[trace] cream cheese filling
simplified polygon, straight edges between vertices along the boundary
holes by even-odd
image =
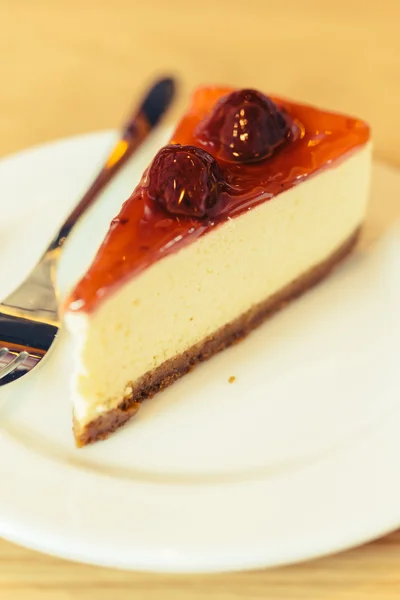
[[[75,416],[82,425],[118,405],[129,392],[129,384],[218,330],[273,294],[328,257],[348,238],[363,221],[368,197],[371,151],[369,143],[349,157],[246,213],[221,225],[209,233],[156,263],[123,286],[100,304],[93,314],[67,312],[66,321],[74,341],[74,370],[72,378],[72,399]]]

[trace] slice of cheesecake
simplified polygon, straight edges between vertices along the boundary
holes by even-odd
[[[177,128],[169,145],[161,149],[114,221],[90,268],[68,297],[64,314],[75,343],[72,394],[75,436],[78,447],[107,436],[137,412],[141,402],[167,386],[196,365],[244,336],[274,312],[322,279],[353,248],[363,222],[368,194],[371,154],[369,126],[359,120],[277,98],[271,98],[253,90],[201,88],[194,95],[192,104]]]

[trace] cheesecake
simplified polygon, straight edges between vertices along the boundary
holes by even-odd
[[[88,271],[69,294],[64,307],[65,322],[73,340],[73,372],[71,380],[74,432],[78,447],[107,437],[137,412],[143,400],[164,389],[195,366],[240,339],[282,307],[324,278],[354,248],[365,216],[370,178],[371,148],[369,127],[361,120],[248,89],[204,87],[195,91],[189,108],[177,126],[169,143],[158,151],[138,185],[115,218]]]

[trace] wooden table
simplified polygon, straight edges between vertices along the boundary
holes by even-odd
[[[400,95],[400,0],[337,0],[333,2],[317,0],[202,0],[196,3],[185,0],[67,0],[0,0],[0,156],[38,143],[64,136],[117,126],[128,107],[155,74],[172,72],[181,78],[181,97],[175,109],[175,114],[183,107],[191,88],[201,82],[231,83],[240,86],[253,86],[361,115],[373,124],[376,155],[400,166],[399,117]],[[91,600],[140,598],[232,600],[236,598],[329,600],[356,599],[397,600],[400,596],[400,532],[362,548],[298,566],[275,570],[214,576],[172,577],[145,575],[83,566],[44,556],[0,540],[0,600]]]

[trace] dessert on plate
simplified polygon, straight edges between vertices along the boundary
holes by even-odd
[[[78,447],[106,437],[136,413],[142,401],[160,391],[198,364],[247,334],[269,316],[326,276],[354,247],[363,222],[368,195],[371,155],[370,130],[363,121],[251,90],[206,87],[196,90],[190,107],[178,125],[169,144],[161,148],[113,222],[90,268],[72,291],[65,305],[65,318],[75,344],[72,389],[75,437]]]

